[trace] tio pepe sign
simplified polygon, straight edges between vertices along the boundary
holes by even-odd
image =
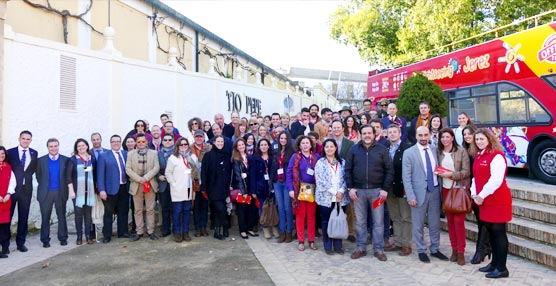
[[[260,115],[262,104],[261,100],[247,96],[243,96],[245,100],[242,100],[241,94],[226,90],[226,95],[228,103],[228,112],[242,112],[243,105],[244,107],[243,113],[250,114],[255,113]],[[244,104],[245,101],[245,106]]]

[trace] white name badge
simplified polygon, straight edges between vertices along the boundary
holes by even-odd
[[[282,175],[284,172],[283,168],[281,168],[277,170],[277,174],[280,175]]]
[[[243,178],[244,180],[247,176],[247,174],[245,173],[241,173],[242,180]]]
[[[270,175],[266,174],[264,175],[264,179],[268,181],[269,180],[269,176]]]
[[[185,170],[185,174],[191,174],[191,169],[190,168],[186,168]]]
[[[84,167],[84,172],[91,172],[92,170],[92,168],[90,167],[86,167],[85,169]]]
[[[273,149],[276,149],[274,150],[278,149],[279,146],[278,145],[274,145]]]
[[[314,170],[310,168],[307,169],[307,174],[311,176],[315,175],[314,174]]]

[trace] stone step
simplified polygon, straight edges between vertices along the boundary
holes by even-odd
[[[550,224],[556,224],[556,206],[542,203],[523,200],[514,198],[512,203],[513,209],[513,215],[520,217]]]
[[[508,232],[509,249],[509,253],[535,262],[549,267],[556,270],[556,247],[548,244],[522,237],[509,233]],[[467,238],[476,242],[478,233],[476,224],[466,221],[465,224]],[[441,228],[447,231],[447,223],[446,219],[441,219]]]
[[[520,199],[525,201],[536,202],[545,204],[550,205],[556,205],[556,188],[553,186],[545,184],[535,182],[519,180],[520,179],[507,179],[507,181],[512,193],[512,197],[515,199]]]

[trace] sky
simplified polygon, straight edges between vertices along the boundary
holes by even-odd
[[[164,3],[264,64],[276,70],[297,67],[352,72],[368,74],[369,66],[360,57],[355,47],[338,43],[330,38],[329,16],[345,1],[295,1],[235,0],[223,1],[163,0]]]

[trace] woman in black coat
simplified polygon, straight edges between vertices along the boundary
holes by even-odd
[[[214,137],[214,141],[213,148],[203,157],[201,171],[201,195],[207,195],[212,208],[211,209],[214,213],[214,223],[215,229],[213,237],[224,241],[227,228],[226,198],[229,196],[229,191],[232,169],[230,154],[224,150],[224,137],[220,135]]]
[[[250,191],[254,198],[258,199],[260,204],[259,215],[260,216],[262,212],[262,207],[265,201],[273,191],[270,187],[271,182],[270,179],[270,173],[272,161],[272,153],[270,141],[262,137],[258,143],[255,153],[250,162],[249,176],[250,178]],[[275,236],[277,239],[280,235],[276,226],[262,226],[265,238],[270,239],[272,236],[268,227],[272,227]]]

